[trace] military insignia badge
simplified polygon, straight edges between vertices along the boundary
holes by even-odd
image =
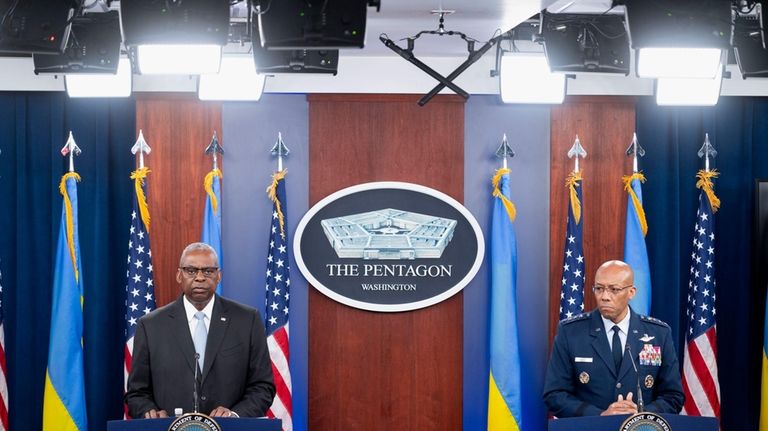
[[[654,377],[650,374],[645,377],[644,382],[646,388],[650,389],[653,387],[654,383]]]
[[[176,418],[171,424],[168,429],[168,431],[221,431],[221,429],[217,422],[207,415],[200,413],[188,413]]]
[[[619,431],[668,431],[672,429],[669,424],[664,418],[657,414],[648,412],[642,412],[631,416],[626,419],[619,429]]]
[[[643,334],[644,336],[639,339],[641,341],[645,343],[647,343],[652,340],[655,339],[655,336],[651,336],[647,334]]]
[[[579,376],[579,380],[582,384],[586,384],[589,382],[590,378],[589,374],[587,372],[583,371],[584,372],[581,372]]]
[[[655,346],[651,344],[644,344],[643,348],[638,355],[639,359],[640,365],[653,366],[660,366],[662,362],[661,355],[661,350],[660,346]]]

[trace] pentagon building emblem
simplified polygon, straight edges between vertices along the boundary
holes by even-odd
[[[452,238],[457,222],[454,220],[395,209],[388,208],[374,211],[322,220],[321,225],[328,240],[339,258],[361,258],[367,260],[409,260],[425,258],[440,258],[444,250]]]
[[[314,205],[300,221],[293,240],[294,257],[301,272],[313,287],[330,298],[346,305],[370,311],[391,312],[407,311],[427,307],[449,298],[465,287],[476,274],[482,263],[485,247],[482,231],[472,214],[459,202],[438,190],[415,184],[398,182],[376,182],[356,185],[333,193]]]

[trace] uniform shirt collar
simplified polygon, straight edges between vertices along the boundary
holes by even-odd
[[[606,318],[601,315],[601,318],[603,322],[606,334],[611,337],[613,333],[612,329],[614,325],[618,325],[621,331],[624,335],[628,334],[629,325],[630,323],[630,318],[632,312],[630,308],[625,316],[620,322],[616,323]]]

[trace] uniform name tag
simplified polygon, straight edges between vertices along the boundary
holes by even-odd
[[[591,357],[575,357],[575,362],[578,363],[591,363],[593,362],[593,358]]]

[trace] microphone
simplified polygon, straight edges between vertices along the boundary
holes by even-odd
[[[200,354],[196,352],[194,356],[194,384],[193,388],[194,409],[194,413],[199,413],[198,389],[198,370],[199,366],[198,363],[200,356]],[[639,379],[638,384],[639,386]]]
[[[626,345],[626,350],[629,355],[633,368],[636,374],[637,384],[637,399],[638,413],[644,412],[644,405],[642,392],[640,384],[640,376],[634,360],[630,346],[629,340],[627,340]]]

